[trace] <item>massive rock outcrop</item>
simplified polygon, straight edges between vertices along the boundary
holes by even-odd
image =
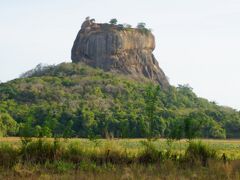
[[[80,62],[84,62],[89,65],[95,67],[101,68],[107,71],[114,71],[127,74],[131,74],[137,77],[144,76],[154,81],[159,83],[163,88],[167,88],[170,85],[164,73],[159,66],[157,61],[152,53],[155,47],[155,42],[153,34],[145,29],[124,28],[124,27],[118,25],[102,24],[97,24],[92,20],[86,19],[81,28],[75,40],[72,50],[71,58],[74,63]]]

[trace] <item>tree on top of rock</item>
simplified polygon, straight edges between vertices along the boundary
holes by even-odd
[[[112,25],[116,25],[117,23],[117,19],[115,18],[112,19],[108,22]]]
[[[137,24],[137,28],[140,29],[145,29],[146,27],[146,23],[142,22],[141,22]]]

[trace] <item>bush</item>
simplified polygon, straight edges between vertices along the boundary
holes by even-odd
[[[208,163],[209,159],[213,159],[216,158],[216,150],[215,150],[211,148],[207,145],[203,143],[200,141],[191,141],[190,140],[189,145],[185,153],[185,160],[191,163],[192,164],[196,164],[200,162],[203,166],[206,166]]]
[[[24,73],[20,75],[20,78],[25,78],[35,76],[41,76],[44,72],[53,68],[55,66],[53,65],[48,65],[40,63],[41,64],[38,64],[35,68]]]
[[[15,135],[18,130],[18,126],[16,121],[7,113],[1,113],[0,111],[0,137],[2,136],[11,135]]]
[[[4,144],[0,144],[0,166],[4,167],[5,168],[10,168],[14,166],[18,161],[19,160],[18,158],[19,152],[16,148],[15,149],[12,145],[3,143]]]
[[[115,18],[112,19],[108,22],[113,25],[116,25],[117,23],[117,19]]]
[[[86,159],[87,158],[86,155],[81,147],[79,143],[74,142],[74,143],[69,144],[65,152],[64,151],[63,159],[69,162],[76,163],[76,164],[80,163],[83,159],[84,158]]]
[[[147,140],[149,141],[143,141],[141,142],[144,147],[144,151],[139,155],[138,160],[141,163],[153,163],[162,161],[164,159],[164,155],[163,151],[156,149],[156,148],[153,143],[152,140]]]
[[[22,157],[23,161],[26,161],[32,163],[46,163],[44,162],[49,161],[51,162],[57,159],[58,159],[59,155],[61,152],[61,150],[60,145],[56,139],[53,143],[46,140],[44,140],[40,138],[36,141],[29,142],[25,143],[22,143],[21,152]]]
[[[70,162],[60,161],[55,161],[53,164],[55,170],[59,173],[64,173],[75,168],[75,165],[74,164]]]
[[[137,28],[140,29],[145,29],[146,23],[141,22],[137,24]]]

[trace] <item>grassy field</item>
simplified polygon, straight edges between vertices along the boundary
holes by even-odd
[[[0,138],[0,179],[95,179],[240,179],[240,140],[222,140],[202,139],[200,144],[198,139],[190,142],[186,140],[176,141],[171,141],[164,139],[160,139],[149,141],[145,139],[87,139],[54,139],[50,138],[46,139],[23,139],[15,137],[9,137],[7,138]],[[222,159],[223,153],[225,154],[225,160]]]
[[[61,143],[66,144],[70,144],[74,143],[78,144],[84,148],[87,149],[97,148],[101,148],[109,146],[115,146],[115,148],[125,149],[129,151],[134,152],[142,151],[143,147],[142,142],[143,141],[147,139],[114,139],[110,140],[102,139],[92,140],[86,139],[72,138],[70,139],[60,139]],[[240,140],[236,139],[221,140],[215,139],[201,139],[201,141],[208,145],[210,147],[216,150],[219,157],[224,153],[227,155],[228,159],[233,160],[235,160],[240,159]],[[186,139],[182,139],[184,140],[177,141],[173,141],[171,145],[171,149],[176,152],[179,152],[184,153],[188,145],[188,143]],[[0,138],[0,143],[9,143],[14,145],[15,146],[20,146],[21,144],[21,139],[18,137],[4,137]],[[167,149],[169,145],[166,139],[158,139],[152,142],[158,149]],[[52,138],[46,138],[46,140],[51,141],[55,140]]]

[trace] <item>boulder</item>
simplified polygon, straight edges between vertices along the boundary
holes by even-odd
[[[152,80],[160,84],[163,88],[167,88],[170,85],[163,71],[159,66],[158,62],[152,53],[155,47],[155,41],[154,37],[152,33],[146,29],[124,28],[119,28],[119,25],[101,24],[94,24],[89,27],[87,31],[85,29],[81,29],[78,34],[74,42],[72,49],[71,58],[74,63],[83,62],[93,67],[101,68],[106,71],[114,71],[119,73],[130,74],[136,77],[143,76]]]

